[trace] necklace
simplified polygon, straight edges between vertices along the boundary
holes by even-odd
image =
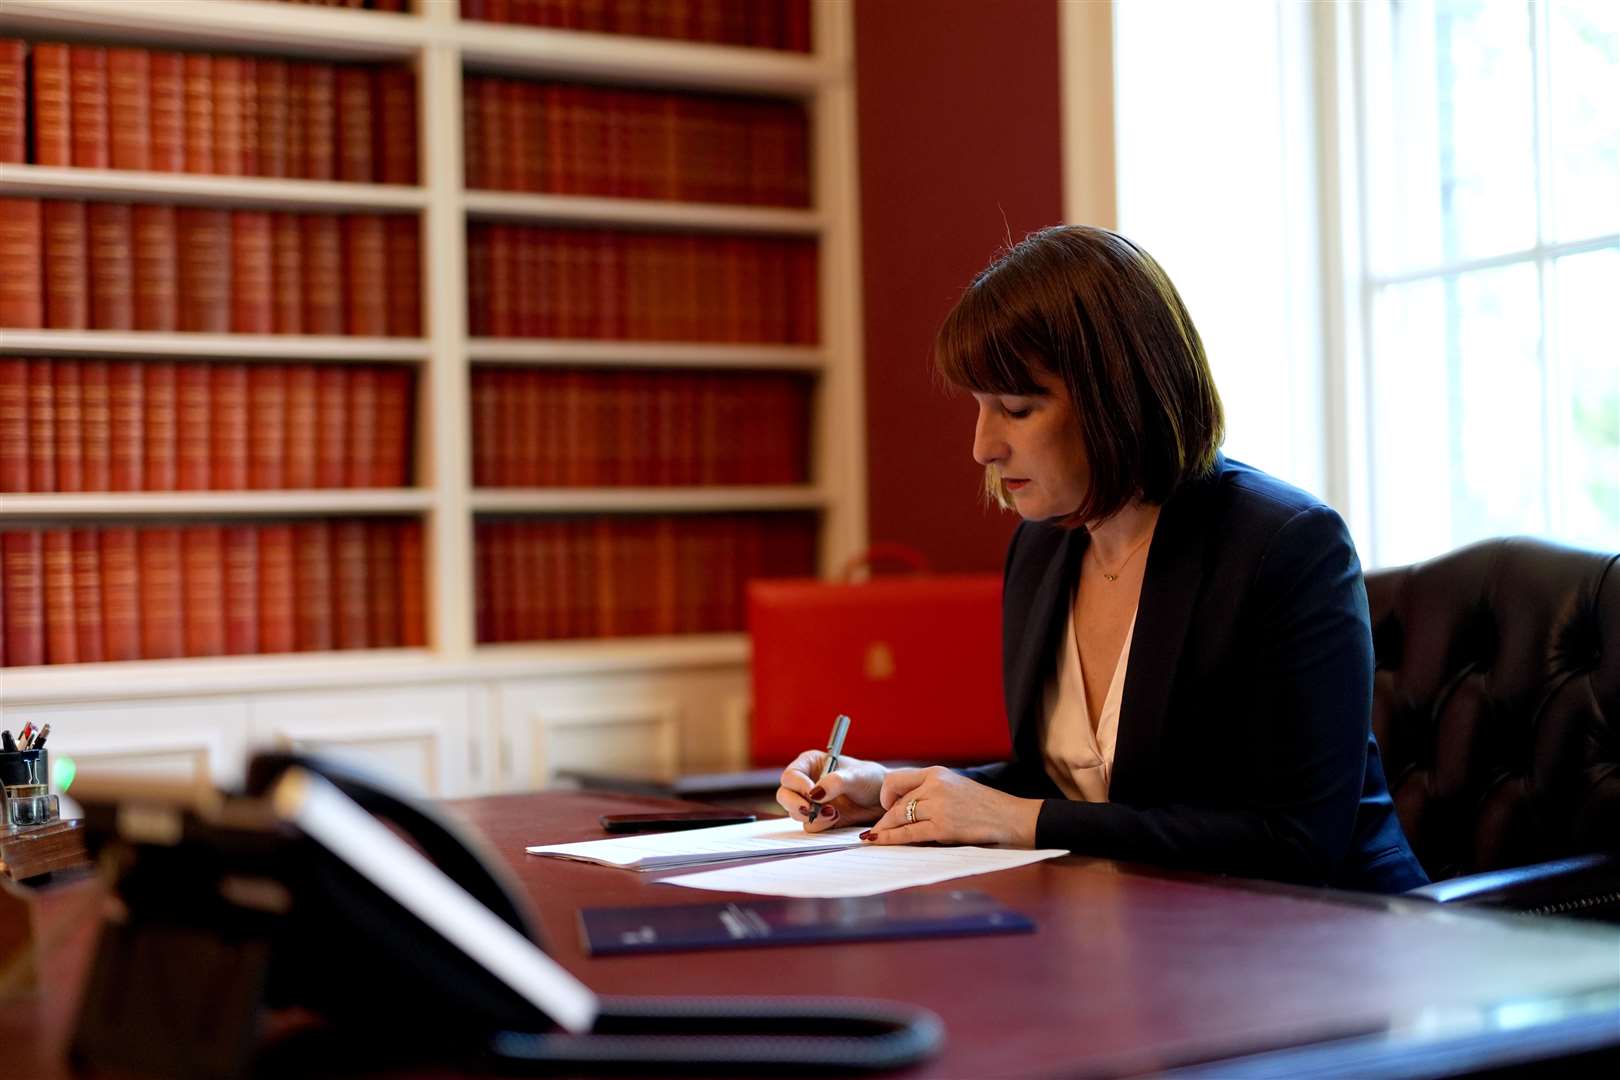
[[[1143,536],[1119,562],[1111,573],[1098,565],[1098,570],[1104,580],[1110,583],[1117,581],[1122,571],[1130,561],[1147,543],[1155,531],[1151,527]]]

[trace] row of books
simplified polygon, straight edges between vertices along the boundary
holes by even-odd
[[[321,6],[371,10],[385,12],[406,13],[410,11],[409,0],[282,0],[282,2],[312,6]]]
[[[65,492],[294,489],[406,486],[409,482],[414,370],[384,365],[80,360],[0,357],[0,492]]]
[[[741,204],[807,206],[810,200],[807,114],[802,103],[598,87],[468,74],[464,84],[465,177],[468,188]]]
[[[421,335],[420,221],[416,215],[296,213],[126,203],[0,198],[0,327],[394,336]]]
[[[474,367],[471,384],[474,484],[483,487],[649,486],[743,484],[803,484],[808,478],[811,378],[802,374],[576,370]]]
[[[417,182],[416,78],[411,68],[401,63],[369,64],[290,60],[276,57],[170,52],[142,48],[0,40],[0,161],[43,165],[404,184]]]
[[[0,665],[10,666],[424,645],[424,570],[421,526],[416,520],[347,518],[279,523],[130,527],[12,529],[0,533],[0,623],[4,628]]]
[[[773,514],[481,520],[475,524],[476,632],[480,643],[741,631],[745,627],[745,584],[756,577],[808,577],[816,572],[816,521],[813,514]]]
[[[498,222],[472,222],[468,228],[468,329],[473,336],[801,344],[818,341],[818,252],[814,239],[518,225]]]
[[[616,33],[808,52],[811,46],[810,0],[592,0],[461,0],[461,18],[606,33]]]

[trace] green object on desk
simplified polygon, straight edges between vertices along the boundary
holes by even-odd
[[[56,758],[51,767],[51,782],[59,792],[66,792],[76,777],[76,764],[73,758],[62,755]]]

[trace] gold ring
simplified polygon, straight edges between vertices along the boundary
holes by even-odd
[[[905,815],[907,824],[914,824],[918,821],[916,813],[918,802],[917,798],[912,798],[907,802]]]

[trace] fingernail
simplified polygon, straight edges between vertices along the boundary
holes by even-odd
[[[823,805],[821,809],[821,816],[829,819],[837,816],[837,811],[832,805]]]
[[[863,831],[859,836],[859,839],[863,841],[870,841],[875,839],[875,831],[871,830]]]
[[[819,786],[811,790],[809,794],[810,799],[819,802],[825,799],[825,793],[823,788]]]

